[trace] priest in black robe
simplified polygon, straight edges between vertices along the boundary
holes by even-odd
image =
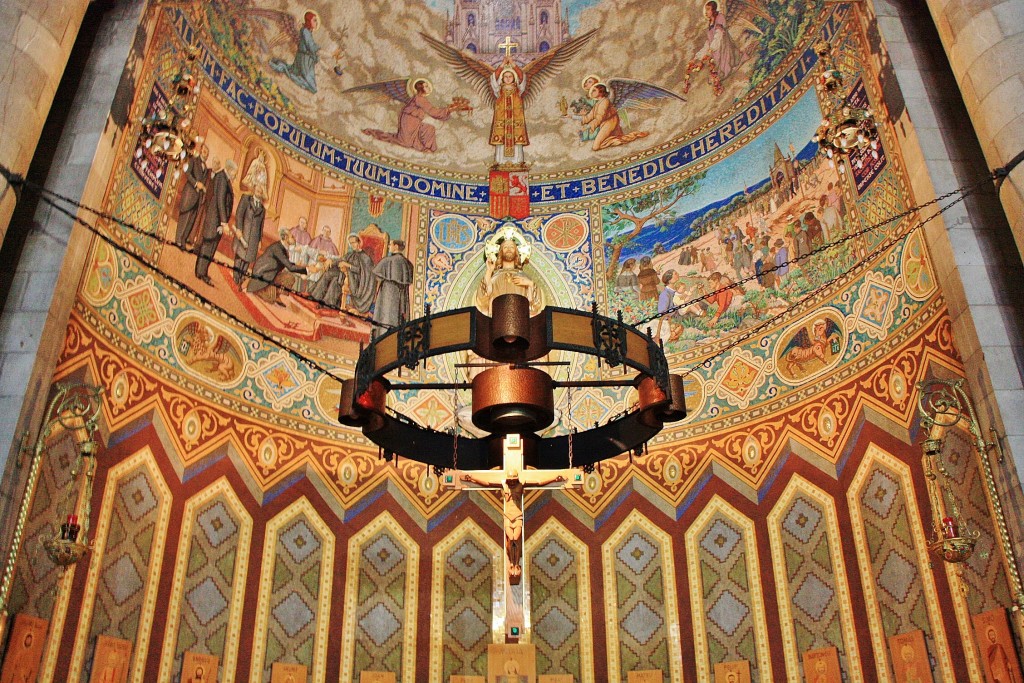
[[[237,164],[229,159],[221,170],[214,174],[211,182],[212,186],[206,204],[202,228],[201,240],[198,245],[195,272],[196,278],[210,286],[214,285],[208,274],[209,268],[224,232],[230,228],[229,223],[233,210],[234,193],[231,184],[237,170]]]
[[[321,277],[316,283],[311,293],[311,297],[326,307],[334,309],[340,309],[342,304],[343,284],[345,276],[339,265],[340,257],[328,257],[328,267]]]
[[[189,248],[194,239],[195,228],[206,193],[206,188],[209,181],[209,170],[206,163],[209,153],[208,147],[204,144],[189,156],[188,169],[183,176],[178,205],[178,216],[175,237],[175,244],[182,250]]]
[[[349,309],[361,314],[366,314],[374,303],[377,281],[374,271],[375,265],[371,256],[364,250],[361,238],[357,235],[349,235],[348,242],[350,249],[338,265],[345,273],[344,291],[347,296]]]
[[[389,247],[389,254],[376,265],[374,272],[379,284],[377,291],[373,317],[377,324],[373,335],[378,336],[408,320],[410,308],[409,292],[413,276],[413,265],[403,254],[405,243],[401,240],[394,240]]]
[[[262,238],[266,213],[265,198],[265,191],[262,186],[258,186],[250,193],[243,194],[239,202],[236,212],[236,224],[233,250],[235,257],[233,277],[235,284],[241,286],[244,277],[250,275],[250,269],[257,256]]]

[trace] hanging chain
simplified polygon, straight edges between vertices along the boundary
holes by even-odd
[[[572,421],[572,388],[570,385],[567,389],[567,400],[568,422],[569,429],[568,440],[568,460],[569,468],[573,469],[573,437],[575,430]]]
[[[453,401],[453,418],[454,424],[452,429],[453,435],[453,469],[458,471],[458,455],[459,425],[459,419],[458,414],[459,406],[457,389],[452,389]]]

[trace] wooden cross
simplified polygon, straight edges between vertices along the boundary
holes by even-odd
[[[523,465],[523,440],[520,434],[508,434],[503,437],[503,468],[499,470],[453,471],[445,475],[442,481],[443,488],[465,490],[498,490],[502,491],[505,547],[504,560],[506,583],[504,589],[504,602],[495,606],[504,625],[506,642],[516,642],[523,636],[528,620],[528,589],[524,580],[523,543],[524,494],[526,490],[544,489],[577,488],[583,485],[583,472],[578,468],[555,470],[524,470]]]
[[[496,46],[505,51],[505,57],[509,57],[513,48],[518,48],[519,44],[512,41],[510,36],[506,36],[503,42]]]

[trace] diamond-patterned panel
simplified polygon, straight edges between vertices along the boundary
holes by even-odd
[[[39,475],[24,533],[24,539],[10,593],[9,612],[13,614],[24,612],[33,616],[49,618],[53,612],[58,580],[63,576],[63,569],[48,559],[42,546],[41,539],[54,537],[57,533],[57,522],[53,512],[59,500],[65,495],[71,480],[70,475],[71,466],[76,456],[77,448],[72,432],[60,431],[46,440],[48,456],[40,462]]]
[[[136,522],[156,507],[157,501],[155,496],[144,473],[139,473],[131,478],[120,490],[120,495],[126,512],[132,522]]]
[[[382,647],[391,637],[397,633],[401,625],[399,619],[381,602],[371,608],[359,622],[359,627],[378,647]]]
[[[635,573],[642,573],[657,556],[657,548],[640,534],[633,534],[619,550],[617,555],[619,560]]]
[[[585,560],[556,534],[552,533],[541,540],[537,548],[529,553],[529,575],[531,586],[531,604],[534,623],[533,641],[536,645],[538,673],[570,673],[578,680],[582,680],[580,630],[580,620],[589,616],[581,613],[580,590],[587,590],[580,579],[580,569]]]
[[[235,507],[229,503],[225,493],[217,493],[194,508],[190,536],[182,540],[189,549],[178,633],[175,648],[175,675],[179,675],[185,649],[216,655],[224,662],[231,603],[234,593],[235,574],[239,549],[239,534],[245,522],[239,518]]]
[[[359,553],[356,614],[355,663],[356,669],[394,671],[401,680],[405,644],[403,638],[403,623],[406,617],[407,603],[412,597],[406,595],[406,585],[409,569],[411,547],[403,546],[403,541],[390,530],[383,528],[363,541]]]
[[[566,570],[573,568],[574,555],[554,538],[549,538],[536,553],[537,560],[534,565],[541,570],[550,581],[557,581]]]
[[[113,501],[102,559],[90,632],[90,639],[102,634],[135,641],[139,632],[149,568],[153,560],[153,548],[159,531],[157,527],[162,506],[169,504],[153,481],[153,474],[142,462],[106,484],[114,490]],[[84,664],[86,672],[91,670],[93,651],[89,650]]]
[[[800,585],[793,597],[793,603],[814,621],[819,621],[830,603],[834,594],[834,590],[815,574],[808,574]]]
[[[965,592],[970,613],[977,614],[1012,602],[1000,552],[996,550],[997,539],[995,526],[990,514],[984,481],[978,461],[969,455],[973,453],[972,438],[961,429],[950,429],[944,434],[942,455],[951,485],[959,503],[961,513],[972,529],[977,530],[980,534],[971,557],[959,566],[963,571],[960,576],[971,588]]]
[[[715,663],[744,659],[750,662],[753,680],[758,678],[758,656],[754,634],[753,599],[750,589],[751,581],[760,580],[747,574],[747,544],[753,540],[746,538],[743,528],[720,511],[708,518],[703,529],[697,532],[699,565],[701,570],[702,602],[692,607],[704,616],[704,629],[707,641],[708,669],[713,670]]]
[[[211,577],[206,577],[203,581],[185,595],[190,607],[195,613],[201,625],[206,626],[224,611],[228,603],[215,582]]]
[[[748,606],[739,600],[730,591],[726,590],[720,594],[718,598],[708,611],[707,615],[710,620],[727,635],[733,635],[750,612]]]
[[[468,607],[463,609],[447,622],[446,635],[455,639],[464,650],[471,650],[482,641],[489,631],[489,625],[482,619],[477,610]]]
[[[397,547],[394,540],[389,536],[383,535],[378,537],[363,550],[363,558],[370,563],[378,574],[386,575],[399,563],[405,558],[405,553]]]
[[[663,618],[644,601],[640,601],[629,611],[620,623],[620,627],[642,646],[647,644],[664,623]]]
[[[669,635],[665,620],[660,608],[665,602],[665,576],[662,558],[672,557],[672,547],[665,547],[639,524],[635,524],[622,538],[618,547],[614,548],[614,566],[618,607],[618,623],[607,626],[618,630],[620,671],[615,673],[624,681],[628,672],[640,668],[670,670],[668,639]]]
[[[104,584],[110,592],[115,604],[119,606],[123,604],[143,587],[143,579],[129,554],[125,553],[108,567],[102,578]]]
[[[280,537],[281,547],[287,551],[294,562],[301,564],[314,553],[319,550],[320,543],[315,533],[306,522],[300,519],[293,523]]]
[[[490,568],[490,559],[477,544],[467,539],[453,554],[453,559],[449,561],[449,566],[467,581],[472,581],[478,578],[480,572]]]
[[[275,619],[291,639],[312,622],[315,615],[313,611],[296,591],[292,591],[271,610]]]
[[[908,507],[903,479],[881,462],[876,461],[861,488],[856,491],[861,514],[870,565],[870,575],[864,580],[873,582],[885,637],[920,629],[925,633],[926,646],[929,652],[936,652],[932,631],[925,605],[926,600],[912,529],[915,522]]]
[[[889,515],[893,505],[900,493],[898,484],[889,473],[880,470],[873,472],[861,500],[878,516],[884,519]]]
[[[297,513],[278,533],[273,545],[275,554],[271,572],[271,598],[264,665],[264,677],[269,680],[272,664],[277,661],[304,665],[312,671],[317,623],[326,607],[319,599],[321,575],[324,569],[324,542],[311,519],[308,509]]]
[[[709,553],[720,562],[725,562],[741,539],[741,534],[724,520],[716,519],[709,528],[701,540],[701,547]]]
[[[883,589],[898,603],[904,603],[909,596],[910,590],[916,582],[918,578],[916,565],[902,556],[896,549],[890,551],[878,575],[878,585]]]
[[[205,535],[211,547],[216,548],[236,534],[238,528],[232,516],[222,502],[218,501],[203,510],[197,518],[198,525]]]
[[[491,613],[493,601],[493,559],[477,539],[468,535],[455,543],[444,559],[444,572],[443,587],[444,601],[443,620],[443,679],[447,680],[452,674],[475,675],[486,676],[486,656],[482,654],[481,644],[490,632]]]
[[[554,607],[546,612],[544,616],[536,622],[536,631],[543,634],[543,640],[557,650],[561,648],[571,636],[578,632],[577,624],[571,619],[558,607]]]
[[[822,517],[821,513],[809,502],[799,496],[792,505],[790,510],[786,515],[783,522],[783,528],[802,543],[808,543],[817,529]]]
[[[792,605],[789,611],[798,652],[835,646],[838,651],[841,663],[846,663],[847,657],[841,626],[841,614],[836,592],[836,580],[829,543],[829,528],[824,522],[826,515],[819,501],[799,493],[792,498],[782,516],[779,536],[782,546],[786,587],[779,599]]]

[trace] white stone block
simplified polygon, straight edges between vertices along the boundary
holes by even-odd
[[[28,280],[28,286],[25,291],[19,306],[19,310],[30,312],[45,312],[49,310],[59,272],[54,270],[37,271],[30,274]]]
[[[998,403],[1004,426],[1008,435],[1024,438],[1024,390],[1017,389],[1008,389],[1006,390],[996,390],[994,394]],[[1020,461],[1024,458],[1024,449],[1017,455],[1018,470]]]
[[[1020,354],[1022,349],[1018,347],[1002,346],[985,346],[984,349],[986,361],[993,386],[996,391],[1013,390],[1024,390],[1024,371],[1014,354]]]
[[[12,396],[16,397],[23,396],[25,389],[31,378],[35,360],[34,349],[31,353],[10,353],[4,355],[2,369],[0,369],[0,396]]]
[[[27,13],[23,13],[20,18],[14,38],[14,46],[26,55],[39,66],[45,68],[62,70],[63,63],[54,59],[55,55],[62,54],[64,50],[60,43],[60,36],[55,36],[34,17]]]
[[[39,340],[46,318],[46,313],[36,312],[19,312],[4,315],[0,320],[0,352],[7,353],[27,351],[34,351],[38,346]]]
[[[1024,32],[1024,4],[1017,0],[1006,0],[1000,4],[993,7],[992,12],[1003,34],[1007,36],[1013,36]]]

